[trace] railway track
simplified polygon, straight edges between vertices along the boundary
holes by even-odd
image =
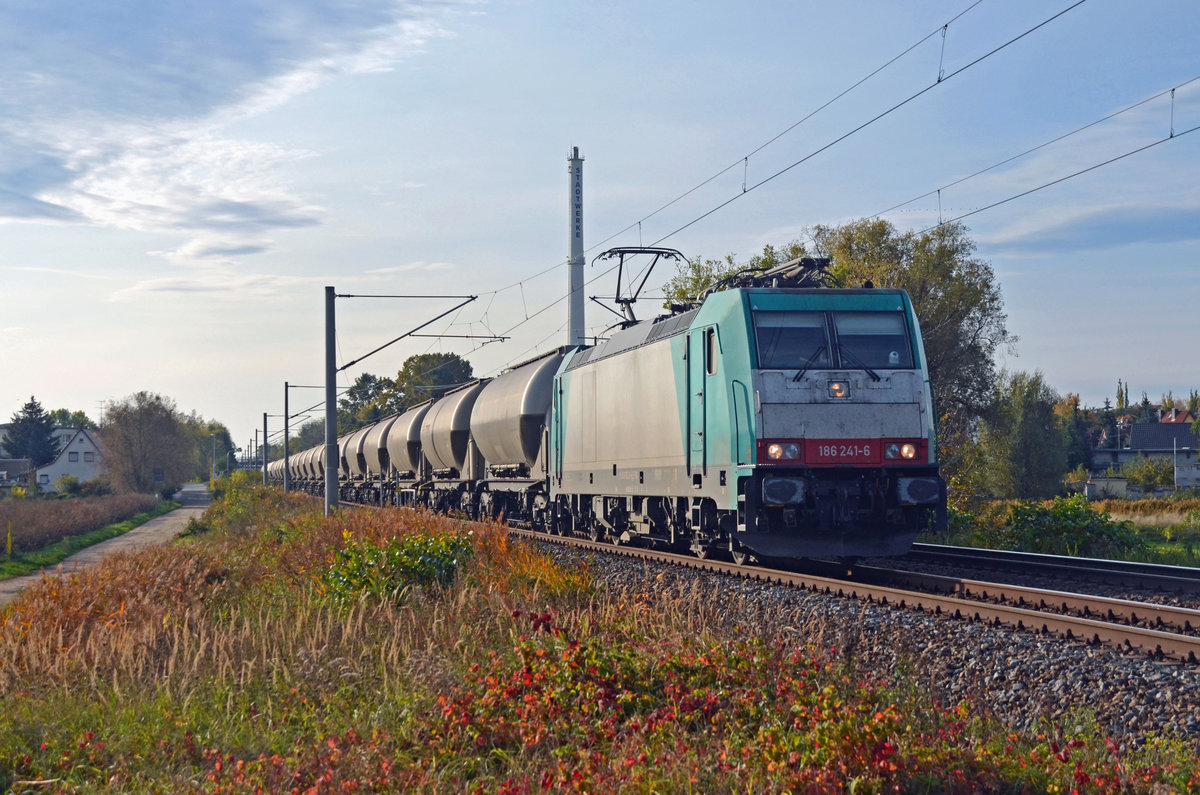
[[[987,568],[1003,571],[1015,571],[1052,578],[1060,577],[1140,590],[1154,590],[1200,597],[1200,569],[1195,568],[1134,562],[1114,561],[1053,555],[924,544],[914,544],[912,552],[895,562],[932,563],[956,567]]]
[[[856,567],[841,575],[802,572],[743,565],[635,546],[617,546],[570,536],[554,536],[510,526],[510,532],[528,538],[724,574],[880,604],[1052,635],[1085,643],[1106,645],[1157,659],[1200,664],[1200,614],[1198,610],[969,580],[870,567]]]

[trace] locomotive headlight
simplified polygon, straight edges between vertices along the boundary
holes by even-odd
[[[899,459],[912,460],[916,458],[917,452],[917,446],[912,443],[888,443],[885,447],[884,451],[886,459],[893,460]]]
[[[842,381],[830,381],[828,384],[828,393],[831,398],[841,399],[847,398],[850,394],[848,382]]]
[[[800,457],[800,449],[798,445],[794,443],[772,443],[767,448],[767,455],[770,460],[794,460]]]

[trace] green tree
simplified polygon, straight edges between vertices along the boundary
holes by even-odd
[[[1142,394],[1142,398],[1135,408],[1135,422],[1143,424],[1156,422],[1158,419],[1154,407],[1145,391]]]
[[[923,233],[899,233],[889,222],[879,219],[865,219],[834,227],[816,226],[811,233],[819,255],[832,257],[834,278],[844,285],[859,285],[869,280],[877,287],[901,287],[909,293],[922,328],[930,375],[940,412],[951,421],[970,423],[989,406],[997,380],[994,362],[995,351],[1016,341],[1008,334],[1000,289],[990,264],[975,256],[976,247],[962,224],[945,224]]]
[[[378,420],[386,413],[381,403],[381,398],[396,385],[390,378],[379,377],[369,373],[362,373],[339,400],[338,409],[340,415],[344,415],[347,429],[361,426]],[[339,420],[339,432],[344,423]]]
[[[1162,457],[1154,457],[1148,458],[1139,454],[1138,458],[1125,464],[1121,470],[1121,474],[1126,477],[1128,483],[1148,490],[1156,486],[1171,486],[1174,482],[1174,464],[1170,458]]]
[[[303,424],[289,440],[289,451],[291,455],[325,443],[325,420],[322,418],[313,420]]]
[[[182,418],[183,425],[192,439],[196,449],[196,463],[192,479],[207,481],[214,471],[214,464],[218,464],[227,458],[228,454],[234,447],[229,430],[220,422],[205,419],[193,411],[189,416]]]
[[[389,389],[384,390],[377,400],[382,414],[396,413],[442,395],[454,386],[473,380],[472,367],[468,361],[453,353],[428,353],[415,355],[407,358]]]
[[[124,491],[170,495],[195,475],[198,456],[197,444],[187,425],[187,418],[181,415],[171,399],[154,393],[142,391],[109,405],[106,412],[106,420],[99,432],[107,472],[114,486]]]
[[[1069,393],[1065,397],[1055,403],[1053,410],[1062,428],[1065,440],[1066,466],[1068,470],[1090,466],[1092,445],[1091,438],[1091,425],[1087,412],[1081,409],[1081,400],[1079,394]]]
[[[64,428],[85,429],[96,429],[98,426],[82,411],[71,411],[64,408],[60,408],[49,413],[56,427]]]
[[[3,446],[6,456],[14,459],[27,458],[31,460],[34,467],[40,467],[54,460],[59,451],[59,445],[53,434],[55,427],[54,421],[32,395],[30,399],[12,418]]]
[[[1032,373],[1019,372],[1013,374],[1001,373],[994,395],[993,403],[980,424],[979,441],[987,461],[987,478],[996,497],[1045,499],[1059,493],[1064,476],[1071,468],[1068,464],[1069,437],[1055,409],[1061,398],[1045,383],[1040,372]]]
[[[1124,386],[1122,380],[1118,379],[1117,393],[1116,398],[1116,407],[1117,411],[1124,411],[1127,407],[1127,403],[1128,399],[1127,390]]]
[[[736,263],[733,254],[729,254],[722,260],[696,258],[676,265],[676,274],[664,284],[663,291],[665,299],[663,308],[669,308],[672,303],[684,303],[694,300],[708,288],[725,278],[747,267]]]
[[[1193,389],[1190,393],[1186,408],[1189,413],[1194,417],[1200,417],[1200,391]]]

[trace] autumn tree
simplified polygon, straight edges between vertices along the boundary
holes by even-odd
[[[31,460],[33,467],[40,467],[54,460],[59,452],[59,445],[53,434],[55,427],[54,421],[33,395],[30,399],[17,413],[12,416],[3,447],[6,457],[17,459],[27,458]]]
[[[105,422],[99,432],[107,472],[114,486],[125,491],[170,495],[195,475],[198,454],[196,441],[186,426],[186,418],[177,411],[174,401],[158,394],[142,391],[107,406]]]

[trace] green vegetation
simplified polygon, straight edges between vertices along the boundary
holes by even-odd
[[[814,613],[801,641],[732,625],[721,616],[750,604],[715,604],[709,591],[648,580],[624,592],[599,586],[585,569],[565,569],[528,546],[510,542],[502,527],[401,510],[342,512],[326,520],[318,500],[265,489],[237,476],[183,543],[108,559],[100,568],[31,588],[0,615],[0,789],[52,791],[234,792],[329,791],[497,792],[1066,791],[1126,792],[1200,787],[1192,747],[1159,739],[1126,750],[1104,736],[1086,716],[1026,734],[1005,730],[987,716],[986,705],[936,703],[913,658],[894,682],[871,661],[820,644],[837,633]],[[394,557],[378,588],[368,568]]]
[[[343,537],[343,545],[320,580],[328,596],[344,605],[356,601],[364,595],[399,601],[413,587],[446,586],[452,583],[462,563],[469,558],[473,548],[469,532],[461,534],[414,535],[389,540],[381,546],[356,540],[347,533]]]
[[[15,552],[15,543],[11,549],[6,546],[7,555],[0,563],[0,580],[32,573],[43,568],[56,565],[75,553],[106,540],[122,535],[139,526],[180,506],[178,502],[160,502],[148,511],[139,513],[126,520],[88,531],[68,536],[42,547],[23,552]]]
[[[1042,502],[994,501],[980,504],[974,513],[950,508],[949,532],[945,536],[929,534],[923,541],[998,549],[1192,566],[1200,566],[1200,499],[1172,499],[1112,500],[1089,503],[1081,494]]]

